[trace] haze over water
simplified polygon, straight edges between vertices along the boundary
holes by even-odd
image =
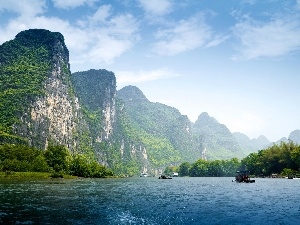
[[[299,224],[300,218],[300,209],[298,192],[300,180],[276,179],[263,178],[256,179],[256,183],[250,184],[236,183],[228,178],[174,178],[170,180],[160,180],[156,178],[97,179],[67,180],[40,180],[17,181],[5,180],[0,181],[0,224],[6,224],[245,224]]]

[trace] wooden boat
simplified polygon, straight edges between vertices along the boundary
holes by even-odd
[[[235,178],[235,181],[239,183],[255,183],[255,180],[251,180],[249,176],[249,172],[245,170],[241,171],[238,171],[236,172],[237,174]]]
[[[161,175],[161,177],[160,175],[158,179],[172,179],[172,178],[165,175]]]

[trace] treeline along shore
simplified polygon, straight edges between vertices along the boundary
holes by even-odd
[[[202,177],[211,177],[234,176],[237,170],[248,170],[252,176],[261,177],[273,177],[276,173],[276,177],[300,177],[300,146],[291,141],[287,143],[283,142],[279,144],[275,144],[263,150],[259,150],[258,152],[252,153],[240,161],[236,158],[232,158],[231,160],[215,160],[209,161],[200,159],[193,163],[185,162],[177,166],[170,166],[165,169],[164,173],[169,174],[176,172],[181,176]]]
[[[47,177],[57,178],[61,177],[70,178],[71,176],[101,178],[109,176],[113,176],[113,172],[109,169],[101,165],[91,157],[81,154],[72,155],[66,147],[61,145],[50,145],[45,151],[32,147],[24,145],[4,144],[0,146],[0,178],[26,178],[30,177],[43,178],[49,178]]]
[[[61,145],[50,145],[45,151],[25,145],[8,144],[0,145],[0,178],[7,177],[23,178],[33,177],[42,178],[55,177],[63,177],[67,178],[72,176],[81,177],[101,178],[114,176],[113,171],[105,166],[101,165],[95,160],[87,155],[80,154],[72,155],[66,147]],[[252,176],[261,177],[270,177],[275,174],[279,177],[300,177],[300,146],[292,142],[282,142],[279,144],[275,144],[268,148],[251,154],[241,160],[234,158],[227,160],[214,160],[210,161],[199,159],[193,163],[185,162],[177,166],[169,166],[165,169],[164,173],[169,175],[176,171],[180,176],[201,177],[230,177],[234,176],[237,170],[248,170]]]

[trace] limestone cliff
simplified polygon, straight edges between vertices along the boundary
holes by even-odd
[[[113,127],[115,122],[116,110],[115,106],[116,92],[116,79],[114,74],[106,70],[96,70],[92,69],[88,71],[77,72],[72,74],[71,78],[74,89],[79,98],[79,100],[85,113],[85,114],[90,121],[90,127],[93,128],[93,135],[96,142],[100,142],[104,140],[109,140],[112,133]]]
[[[195,161],[200,155],[193,139],[190,122],[186,116],[181,115],[177,109],[158,103],[151,103],[137,88],[129,87],[117,92],[116,87],[116,79],[114,73],[106,70],[90,70],[71,74],[69,67],[69,53],[62,34],[41,29],[31,29],[19,33],[14,40],[9,41],[0,46],[0,143],[18,143],[27,144],[44,150],[51,144],[65,145],[73,154],[82,153],[113,169],[116,174],[134,175],[143,172],[149,172],[153,174],[161,173],[166,166],[177,165],[184,160]]]
[[[82,130],[87,129],[81,119],[80,106],[77,99],[72,90],[70,81],[69,58],[69,53],[67,48],[64,43],[64,37],[59,33],[55,33],[44,30],[35,29],[22,32],[16,36],[14,42],[20,42],[24,48],[44,48],[47,52],[49,57],[45,58],[45,63],[49,63],[49,68],[43,76],[44,80],[41,80],[41,90],[42,94],[35,96],[29,102],[27,110],[20,116],[20,122],[15,123],[13,126],[14,133],[28,139],[29,144],[39,148],[46,149],[49,142],[65,145],[72,151],[76,151],[78,143],[76,137]],[[35,79],[33,73],[31,79]],[[36,57],[40,57],[38,54]]]

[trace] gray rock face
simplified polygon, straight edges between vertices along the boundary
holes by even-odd
[[[78,133],[78,130],[85,126],[81,123],[82,116],[80,112],[80,106],[77,98],[71,93],[70,88],[69,56],[64,43],[59,39],[54,40],[53,52],[51,69],[44,83],[44,94],[33,101],[28,111],[29,113],[25,112],[21,117],[22,124],[15,125],[15,132],[22,136],[27,138],[30,144],[39,148],[46,149],[50,141],[51,142],[58,144],[66,145],[71,151],[75,151],[78,143],[74,137],[74,134]]]

